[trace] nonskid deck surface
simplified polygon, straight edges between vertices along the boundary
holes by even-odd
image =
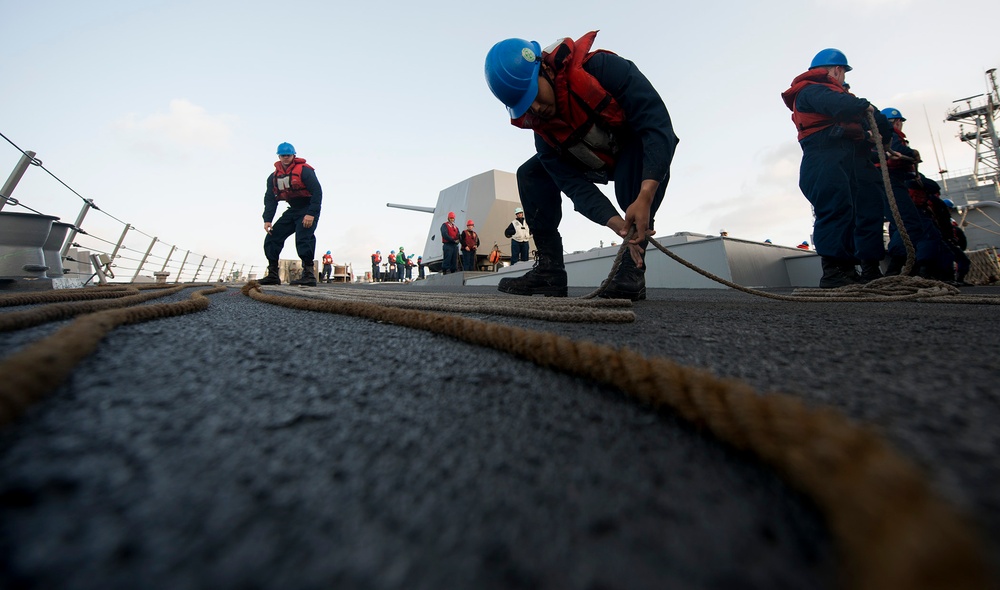
[[[0,432],[0,585],[60,587],[255,585],[266,587],[538,587],[705,588],[747,583],[756,587],[835,587],[838,566],[830,532],[812,503],[749,453],[736,451],[671,412],[654,412],[610,387],[547,369],[511,355],[388,323],[263,305],[232,290],[212,296],[207,311],[116,328],[61,386]],[[993,353],[1000,316],[995,306],[775,302],[723,290],[649,290],[649,300],[632,306],[635,323],[568,323],[507,316],[489,317],[490,321],[638,351],[742,381],[762,392],[784,392],[873,425],[903,455],[922,467],[934,489],[980,524],[990,559],[998,561],[1000,467],[994,456],[1000,440],[1000,404],[993,390],[1000,371]],[[0,348],[8,356],[66,324],[61,322],[0,334]],[[493,288],[437,288],[433,292],[471,298],[497,295]],[[977,288],[971,293],[996,294],[995,288]],[[187,291],[164,299],[184,301]]]

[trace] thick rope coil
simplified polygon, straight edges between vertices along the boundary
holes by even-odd
[[[91,354],[106,335],[117,326],[177,316],[206,309],[210,303],[205,295],[226,291],[226,286],[217,286],[210,289],[194,292],[189,300],[173,303],[164,303],[105,310],[81,316],[67,326],[0,361],[0,427],[10,423],[29,406],[62,383],[80,361]],[[167,295],[185,287],[181,286],[156,295]]]
[[[588,342],[578,342],[557,335],[444,314],[400,309],[354,301],[321,301],[263,293],[255,281],[245,285],[241,291],[255,300],[294,309],[361,317],[449,336],[472,344],[496,349],[539,365],[610,386],[654,408],[670,410],[736,448],[758,456],[791,483],[816,501],[834,532],[843,562],[843,586],[865,590],[981,589],[988,587],[989,573],[980,543],[958,515],[935,495],[921,473],[871,430],[856,425],[832,408],[809,409],[800,399],[784,394],[762,395],[743,383],[718,378],[705,371],[682,366],[663,358],[647,358],[636,352]]]

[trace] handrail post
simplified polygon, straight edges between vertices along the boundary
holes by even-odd
[[[224,261],[220,270],[219,281],[222,277],[225,270],[226,263],[227,265],[229,260],[225,260],[227,261]],[[211,281],[212,280],[210,276],[210,283]]]
[[[153,237],[151,242],[140,263],[132,280],[134,284],[140,273],[142,268],[151,252],[158,239],[157,237]]]
[[[115,259],[122,245],[126,235],[131,228],[130,224],[126,223],[125,227],[113,251],[110,256],[112,263]]]
[[[24,152],[5,183],[0,190],[0,196],[5,197],[4,199],[0,199],[0,210],[2,210],[7,201],[13,191],[29,165],[34,161],[35,152],[29,150]]]
[[[208,255],[204,255],[199,263],[194,275],[192,282],[197,282],[197,278],[203,266],[204,262]]]
[[[84,205],[79,214],[73,228],[67,236],[60,254],[63,259],[66,257],[69,249],[72,245],[76,237],[79,230],[82,226],[83,221],[91,207],[93,207],[93,199],[84,199]]]
[[[212,271],[207,275],[209,276],[208,280],[209,284],[212,280],[212,278],[211,278],[214,273],[214,271],[218,264],[219,260],[215,258],[215,262],[213,265]]]
[[[176,250],[176,246],[171,246],[171,249],[162,266],[160,270],[160,272],[164,272],[174,251]]]
[[[178,283],[179,281],[188,257],[190,253],[190,250],[188,250],[185,255],[183,259],[174,282]]]

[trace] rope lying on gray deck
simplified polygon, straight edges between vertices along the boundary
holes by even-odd
[[[544,367],[612,387],[646,405],[673,412],[734,447],[757,456],[819,505],[837,541],[844,567],[843,587],[870,590],[900,589],[915,590],[944,588],[970,590],[989,587],[989,576],[980,541],[951,507],[938,498],[918,468],[897,453],[872,429],[855,424],[833,408],[810,408],[793,396],[775,393],[763,395],[741,382],[719,378],[703,370],[683,366],[664,358],[647,358],[638,352],[460,316],[394,307],[355,300],[326,300],[284,295],[263,292],[254,280],[243,287],[242,292],[256,301],[299,310],[364,318],[448,336],[474,345],[490,347]]]
[[[601,299],[517,297],[475,294],[442,294],[380,290],[376,291],[347,287],[335,287],[319,289],[306,289],[288,286],[267,286],[266,292],[330,301],[355,301],[403,309],[518,317],[564,322],[584,322],[627,323],[636,321],[630,300]]]

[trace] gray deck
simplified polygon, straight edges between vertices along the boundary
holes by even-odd
[[[0,588],[833,588],[838,574],[831,539],[814,507],[764,467],[668,414],[656,414],[607,388],[540,368],[506,354],[391,325],[280,308],[252,301],[235,290],[212,296],[209,311],[116,329],[59,390],[0,433]],[[650,300],[635,305],[635,325],[580,325],[495,317],[485,319],[636,349],[747,382],[761,391],[784,391],[877,427],[900,452],[922,466],[940,493],[971,517],[983,534],[994,562],[1000,564],[1000,364],[997,353],[1000,307],[906,303],[784,303],[724,290],[651,290]],[[58,328],[51,325],[0,335],[5,354]],[[430,289],[473,297],[493,288],[439,285]],[[356,288],[427,291],[428,287],[383,284]],[[998,287],[964,291],[999,295]]]

